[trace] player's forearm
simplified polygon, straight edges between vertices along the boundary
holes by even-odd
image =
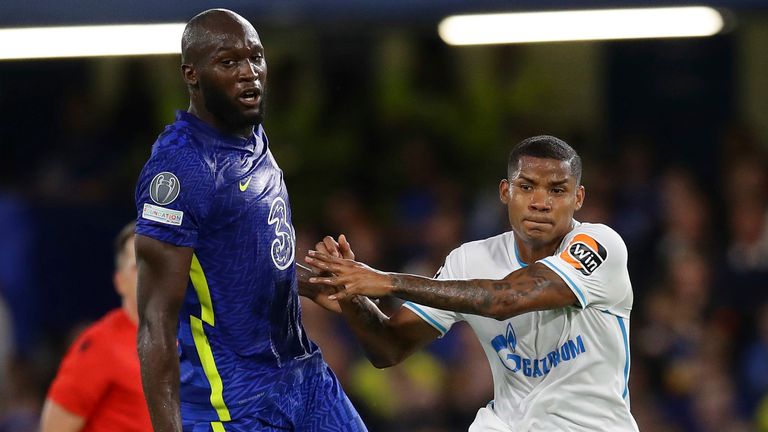
[[[309,283],[309,278],[314,275],[310,269],[305,266],[296,263],[296,273],[298,284],[299,294],[306,297],[311,298],[316,295],[316,291],[313,284]]]
[[[143,320],[139,327],[138,342],[138,351],[141,368],[142,383],[153,427],[156,432],[182,432],[179,403],[179,368],[176,347],[175,329],[168,326],[160,326]]]
[[[44,405],[40,423],[40,432],[78,432],[82,430],[86,422],[85,418],[71,412],[53,400],[48,398]]]
[[[503,280],[436,280],[418,276],[393,273],[391,275],[393,288],[392,294],[402,299],[435,308],[489,317],[497,319],[506,319],[524,312],[523,308],[525,296],[536,290],[542,289],[548,282],[544,278],[535,276],[526,280],[522,280],[513,274]]]
[[[402,342],[406,339],[398,333],[397,329],[390,325],[390,319],[377,307],[375,303],[365,296],[352,296],[340,302],[343,317],[353,331],[364,350],[368,358],[375,367],[380,368],[388,367],[397,364],[414,351]]]

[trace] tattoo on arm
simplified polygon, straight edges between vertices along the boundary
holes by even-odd
[[[541,264],[534,264],[526,268],[515,271],[502,280],[437,280],[416,276],[400,274],[393,274],[394,292],[398,297],[418,303],[442,309],[497,318],[507,318],[528,311],[562,307],[573,302],[571,291],[556,274]]]

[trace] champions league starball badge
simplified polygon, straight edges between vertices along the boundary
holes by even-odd
[[[167,172],[161,172],[154,177],[150,186],[150,198],[156,203],[160,205],[166,205],[171,203],[178,197],[180,190],[180,183],[177,177],[173,173]]]

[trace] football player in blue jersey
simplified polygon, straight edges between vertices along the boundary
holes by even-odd
[[[295,260],[295,233],[291,221],[291,209],[282,174],[269,149],[267,137],[262,125],[267,74],[264,48],[254,27],[245,19],[229,10],[215,9],[202,12],[187,23],[182,39],[182,74],[190,93],[189,111],[178,111],[176,119],[158,138],[137,183],[136,200],[138,214],[136,244],[138,271],[139,328],[138,345],[143,386],[155,431],[363,431],[367,430],[315,345],[307,338],[301,323]]]

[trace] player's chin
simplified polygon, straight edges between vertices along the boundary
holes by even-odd
[[[525,229],[525,233],[529,239],[537,241],[547,241],[552,235],[551,230],[543,227],[538,227],[534,228],[529,228]]]
[[[250,125],[257,125],[263,122],[263,116],[261,110],[257,108],[251,109],[241,111],[241,117],[244,123]]]

